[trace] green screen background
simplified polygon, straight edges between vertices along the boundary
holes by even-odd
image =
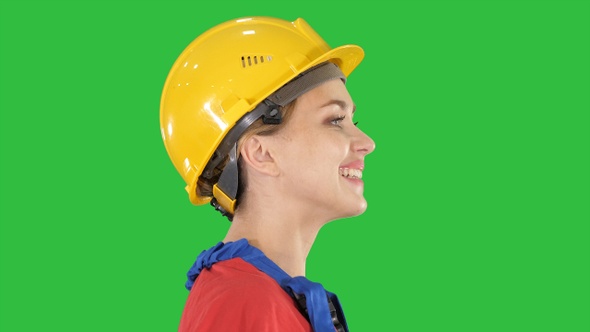
[[[377,150],[366,159],[365,181],[369,210],[360,217],[334,222],[323,228],[309,256],[307,276],[340,296],[352,331],[590,331],[590,1],[274,1],[235,2],[229,1],[136,1],[3,1],[0,5],[0,133],[1,137],[0,182],[0,331],[174,331],[186,299],[185,274],[199,252],[221,240],[229,224],[209,207],[190,206],[183,182],[168,159],[159,132],[159,96],[168,71],[184,47],[204,30],[235,17],[266,15],[292,20],[303,16],[332,47],[352,42],[365,48],[366,59],[350,77],[348,87],[358,108],[359,126],[376,140]]]

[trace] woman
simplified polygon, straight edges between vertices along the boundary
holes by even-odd
[[[374,150],[374,142],[353,124],[354,104],[344,85],[346,78],[365,55],[359,46],[347,45],[331,49],[302,18],[292,22],[266,17],[253,17],[227,22],[211,29],[200,36],[187,47],[175,63],[166,81],[161,102],[161,131],[167,150],[174,164],[186,182],[190,200],[197,205],[209,202],[232,222],[225,239],[214,247],[201,253],[188,274],[187,288],[191,290],[182,316],[179,331],[349,331],[337,296],[305,278],[305,260],[320,228],[330,221],[363,213],[366,207],[361,180],[365,156]]]

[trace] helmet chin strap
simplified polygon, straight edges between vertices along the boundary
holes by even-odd
[[[238,178],[239,170],[238,172],[237,153],[237,143],[235,143],[229,153],[229,159],[217,183],[213,187],[213,193],[214,197],[211,201],[211,205],[223,215],[232,221],[235,210],[236,198],[238,190],[239,179]]]

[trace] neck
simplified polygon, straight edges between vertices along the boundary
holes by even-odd
[[[254,207],[242,207],[236,212],[229,230],[223,242],[229,242],[236,241],[242,238],[246,238],[250,244],[259,249],[271,260],[292,277],[299,276],[305,276],[305,265],[307,257],[319,230],[321,225],[310,223],[308,219],[291,211],[277,211],[271,207],[266,206],[264,211]]]

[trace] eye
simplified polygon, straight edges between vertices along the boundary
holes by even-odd
[[[330,122],[332,124],[338,126],[340,126],[342,122],[345,118],[345,116],[343,115],[337,117],[332,119]]]

